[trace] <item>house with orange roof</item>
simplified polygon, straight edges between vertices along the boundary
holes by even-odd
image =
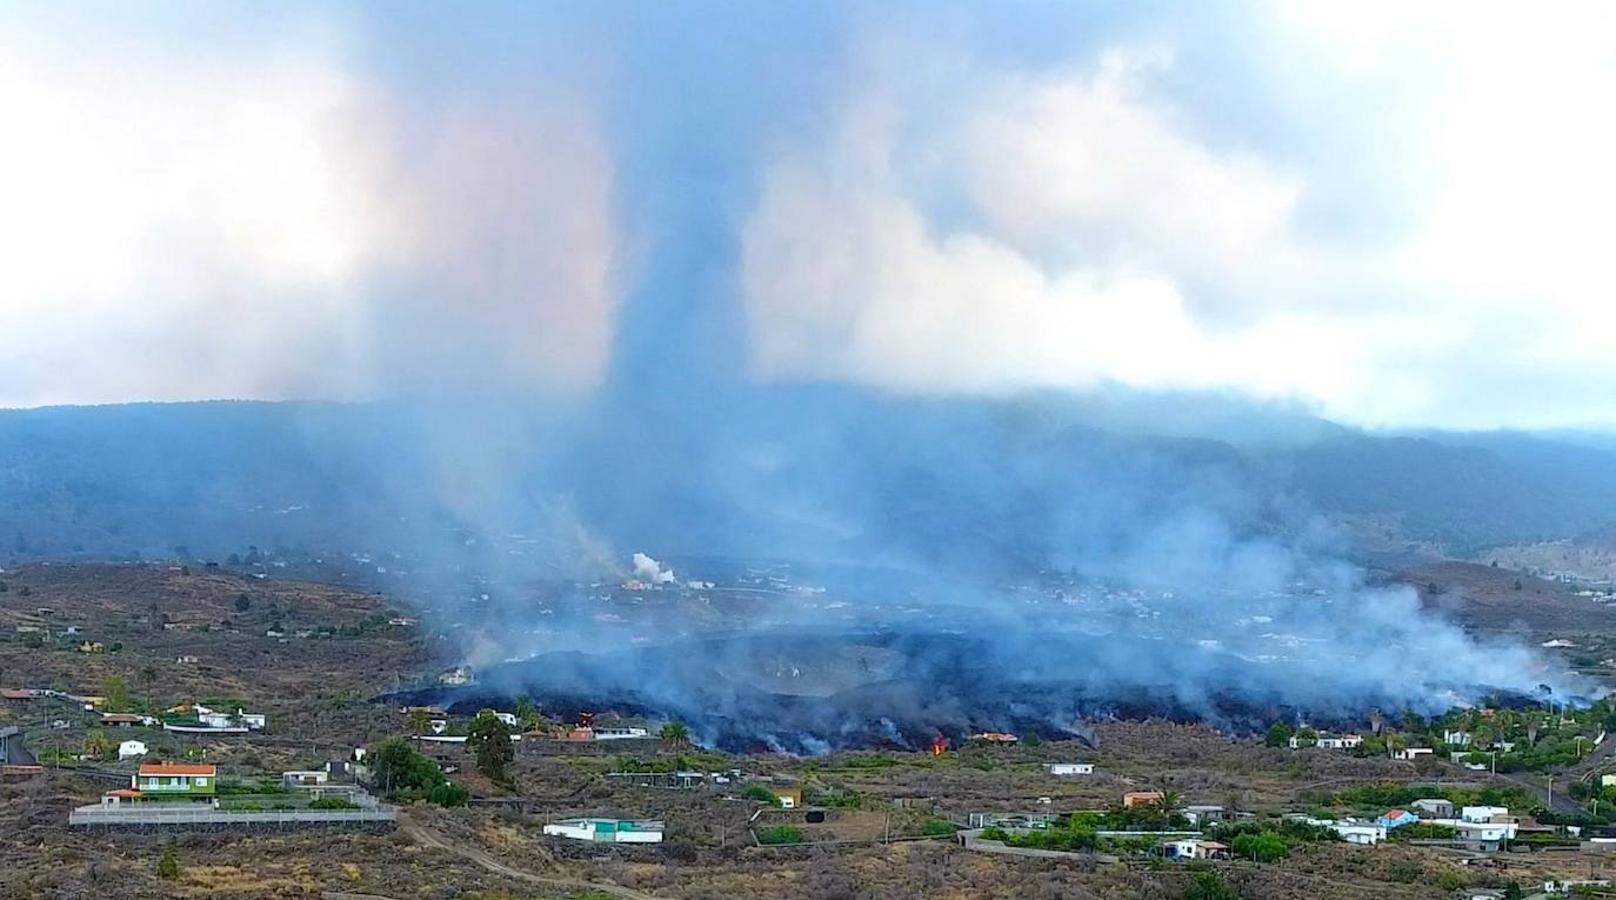
[[[1419,817],[1414,813],[1401,809],[1391,809],[1386,812],[1376,819],[1376,823],[1389,830],[1419,821]]]
[[[1164,799],[1163,793],[1158,791],[1133,791],[1122,794],[1122,804],[1125,809],[1129,809],[1160,801]]]

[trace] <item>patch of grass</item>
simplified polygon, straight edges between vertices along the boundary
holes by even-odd
[[[804,836],[800,829],[789,825],[778,825],[758,830],[755,834],[759,843],[767,845],[794,844],[803,842]]]

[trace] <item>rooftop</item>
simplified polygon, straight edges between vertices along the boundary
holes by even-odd
[[[150,763],[139,766],[138,774],[142,776],[215,776],[218,768],[213,765],[162,763]]]

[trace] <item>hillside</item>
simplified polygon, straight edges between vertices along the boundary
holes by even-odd
[[[395,613],[381,596],[308,583],[260,579],[220,571],[153,565],[32,564],[0,573],[0,684],[14,688],[50,688],[83,695],[102,695],[111,679],[122,681],[135,707],[157,711],[169,705],[213,698],[234,698],[271,715],[272,729],[289,715],[305,715],[323,698],[366,697],[398,676],[407,676],[424,664],[428,655],[417,628],[388,625]],[[101,648],[84,653],[86,641]],[[31,722],[28,711],[21,710],[24,725]]]
[[[430,416],[386,405],[213,403],[0,411],[0,559],[220,559],[253,546],[291,551],[393,551],[447,566],[512,531],[543,539],[534,552],[591,556],[604,543],[661,547],[667,553],[857,560],[883,556],[975,574],[1083,564],[1147,533],[1177,510],[1215,513],[1238,532],[1286,536],[1311,531],[1313,519],[1349,523],[1362,551],[1469,557],[1486,548],[1558,541],[1616,525],[1616,450],[1610,443],[1558,435],[1472,434],[1375,435],[1252,412],[1232,424],[1212,421],[1198,437],[1175,406],[1147,421],[1031,401],[923,403],[800,390],[738,396],[741,413],[667,431],[650,420],[575,421],[560,411],[524,406]]]

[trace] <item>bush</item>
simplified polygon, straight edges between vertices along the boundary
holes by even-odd
[[[1258,862],[1274,862],[1286,858],[1290,849],[1290,842],[1277,832],[1264,831],[1237,835],[1230,845],[1232,854],[1237,858],[1254,860]]]
[[[753,800],[778,806],[779,800],[771,790],[759,784],[750,784],[741,793],[742,798]]]
[[[1217,872],[1205,871],[1197,874],[1189,887],[1183,895],[1184,900],[1239,900],[1239,895]]]
[[[469,799],[469,791],[463,787],[453,783],[446,782],[433,787],[427,794],[427,800],[432,804],[447,808],[465,806]]]
[[[1454,827],[1424,822],[1416,822],[1393,829],[1388,833],[1391,840],[1451,840],[1455,838],[1457,833]]]
[[[956,832],[957,828],[953,823],[940,818],[933,817],[927,819],[920,830],[922,834],[930,836],[937,836],[952,835]]]
[[[756,837],[760,844],[770,845],[802,843],[804,838],[802,831],[794,826],[786,825],[779,825],[762,829],[756,832]]]
[[[345,798],[339,797],[323,797],[312,800],[307,806],[311,809],[344,810],[358,808],[357,804]]]
[[[1451,870],[1447,870],[1440,875],[1437,881],[1437,885],[1441,890],[1451,893],[1456,892],[1467,886],[1467,880],[1461,873]]]
[[[414,792],[429,793],[446,781],[439,767],[435,762],[409,747],[402,739],[393,738],[383,742],[376,752],[372,769],[374,782],[390,793]]]
[[[1095,830],[1082,825],[1069,824],[1065,827],[1058,827],[1019,834],[1006,834],[1001,840],[1009,846],[1072,852],[1093,851],[1099,847],[1100,840]]]
[[[161,852],[157,866],[158,875],[164,879],[171,880],[177,878],[179,873],[179,868],[173,844],[165,844]]]
[[[1392,882],[1411,884],[1419,880],[1424,874],[1422,866],[1418,863],[1410,860],[1394,860],[1388,868],[1388,877]]]

